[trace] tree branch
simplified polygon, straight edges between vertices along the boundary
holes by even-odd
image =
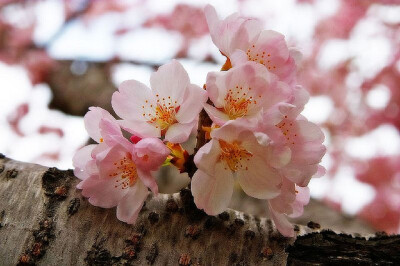
[[[369,239],[347,235],[296,225],[297,238],[283,238],[269,219],[261,218],[232,210],[215,217],[209,216],[195,208],[190,191],[185,190],[173,195],[160,195],[148,199],[135,225],[128,225],[117,220],[114,209],[103,209],[90,205],[75,187],[79,180],[74,177],[71,170],[66,171],[14,161],[4,157],[0,161],[0,256],[4,265],[23,264],[62,265],[157,264],[190,265],[188,264],[215,265],[269,265],[331,263],[363,263],[370,264],[374,262],[391,263],[400,260],[400,236],[377,236]]]

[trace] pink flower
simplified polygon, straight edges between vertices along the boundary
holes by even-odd
[[[117,217],[122,221],[133,224],[148,194],[148,187],[156,194],[158,193],[158,186],[151,172],[156,170],[162,165],[170,151],[161,140],[154,138],[137,139],[138,141],[134,144],[125,138],[122,133],[118,122],[106,110],[96,107],[91,107],[89,112],[84,116],[85,126],[90,136],[99,143],[86,146],[80,149],[73,158],[74,170],[75,175],[82,180],[76,188],[82,189],[82,195],[89,198],[89,202],[94,205],[105,208],[109,208],[117,206]]]
[[[249,120],[255,120],[260,116],[262,112],[267,110],[277,103],[287,100],[291,92],[288,86],[282,82],[278,82],[276,76],[268,72],[265,68],[258,64],[253,62],[247,62],[244,64],[223,72],[210,72],[207,77],[207,91],[209,96],[215,107],[208,104],[203,105],[205,109],[215,124],[222,125],[228,121],[243,118]]]
[[[305,104],[308,100],[309,96],[306,90],[299,86],[294,89],[294,97],[290,104],[282,105],[278,106],[278,111],[273,109],[268,113],[264,114],[260,124],[259,131],[263,132],[271,138],[273,146],[281,147],[284,146],[290,148],[291,154],[290,162],[284,167],[280,171],[286,178],[300,186],[307,186],[311,177],[323,175],[325,170],[319,164],[326,151],[326,147],[322,144],[324,140],[324,135],[320,127],[309,121],[299,113],[303,110]]]
[[[130,144],[126,146],[118,144],[111,147],[111,148],[99,153],[95,156],[95,160],[97,168],[97,174],[91,175],[80,183],[79,188],[82,189],[82,195],[89,198],[89,202],[93,205],[105,208],[111,208],[117,206],[117,218],[122,221],[128,223],[134,223],[143,204],[148,195],[148,187],[156,194],[158,193],[158,187],[154,178],[151,173],[151,170],[157,170],[165,160],[170,150],[163,144],[161,140],[154,138],[140,140],[137,144]]]
[[[239,16],[238,13],[233,14],[223,20],[219,19],[214,7],[210,5],[207,5],[204,10],[207,22],[211,37],[214,43],[224,55],[228,57],[237,49],[245,50],[248,46],[248,43],[257,35],[261,32],[262,28],[262,22],[257,19],[247,18]]]
[[[254,61],[266,67],[271,72],[277,75],[279,79],[291,85],[295,83],[296,67],[296,61],[300,60],[301,55],[297,50],[289,49],[286,43],[284,35],[271,30],[262,30],[262,24],[257,20],[240,17],[235,13],[224,20],[219,20],[215,10],[212,6],[208,5],[205,9],[206,16],[213,42],[220,50],[223,54],[229,58],[234,66],[249,61]]]
[[[310,197],[309,188],[297,186],[292,182],[283,177],[283,181],[281,189],[281,194],[277,197],[268,201],[268,205],[270,212],[271,217],[274,221],[277,228],[281,234],[287,237],[293,237],[294,235],[293,225],[288,221],[287,216],[294,218],[302,215],[304,210],[304,206],[308,204]]]
[[[122,83],[119,88],[119,91],[115,92],[112,97],[112,106],[116,113],[123,119],[120,123],[123,128],[132,133],[141,137],[165,137],[165,140],[174,143],[181,143],[187,140],[193,128],[197,125],[196,121],[198,115],[207,99],[207,95],[205,91],[199,87],[190,83],[188,75],[182,66],[178,61],[174,60],[173,61],[160,67],[157,72],[152,74],[150,81],[152,89],[135,80],[129,80]]]
[[[120,127],[116,119],[107,111],[99,107],[90,107],[84,118],[85,127],[90,137],[95,141],[102,144],[98,145],[94,144],[86,146],[77,151],[73,158],[74,172],[75,176],[83,180],[93,174],[97,173],[97,168],[92,166],[95,164],[95,154],[104,150],[108,149],[112,146],[120,143],[124,145],[130,145],[129,141],[123,137]]]
[[[211,132],[211,141],[204,145],[197,153],[194,158],[194,162],[198,168],[192,179],[191,188],[195,203],[199,209],[203,209],[207,214],[214,215],[220,213],[226,209],[230,201],[232,195],[235,177],[247,195],[261,199],[269,199],[275,197],[279,194],[279,186],[282,181],[278,171],[271,166],[268,161],[266,155],[271,154],[266,136],[262,134],[257,136],[251,131],[238,125],[238,123],[232,122],[228,122],[222,127]]]

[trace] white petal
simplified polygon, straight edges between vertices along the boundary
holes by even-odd
[[[137,136],[142,138],[149,137],[154,137],[159,138],[161,135],[161,130],[154,125],[149,123],[145,121],[141,121],[129,120],[131,121],[125,120],[119,120],[118,122],[123,129]]]
[[[171,63],[165,64],[159,67],[157,71],[152,74],[150,79],[151,87],[155,95],[159,95],[158,99],[159,99],[171,97],[171,101],[177,101],[178,104],[181,104],[187,88],[190,83],[189,81],[189,77],[186,71],[183,67],[177,60],[173,60]]]
[[[214,123],[221,126],[225,124],[226,122],[230,120],[229,116],[223,112],[222,112],[218,110],[214,107],[208,104],[204,104],[204,109],[207,113],[211,119]]]
[[[136,120],[145,121],[147,120],[143,115],[144,109],[150,108],[151,103],[155,106],[155,100],[151,90],[147,86],[140,82],[135,80],[127,80],[122,83],[119,87],[119,91],[114,92],[111,103],[114,110],[118,116],[124,119],[131,120]],[[145,108],[142,107],[145,106]]]
[[[196,205],[199,209],[203,209],[207,214],[212,215],[216,215],[224,211],[228,206],[232,197],[234,182],[232,174],[229,170],[225,170],[223,164],[219,163],[216,167],[216,176],[211,176],[200,170],[197,170],[192,179],[191,188],[194,199]]]
[[[215,175],[215,167],[220,155],[221,151],[221,149],[218,140],[214,139],[211,139],[211,140],[199,149],[196,154],[194,158],[194,161],[197,167],[203,171],[210,175]]]
[[[294,237],[294,229],[293,225],[289,222],[285,214],[282,214],[273,210],[274,209],[270,206],[269,205],[270,215],[274,222],[276,227],[280,233],[284,236],[289,237]]]
[[[250,159],[247,164],[248,170],[237,170],[238,181],[246,194],[255,198],[262,199],[270,199],[276,197],[280,192],[279,186],[282,181],[281,177],[277,171],[270,167],[269,167],[267,162],[263,160],[260,156],[254,155]]]
[[[203,105],[207,100],[207,92],[203,89],[196,85],[190,84],[188,87],[184,101],[180,107],[179,111],[176,115],[176,119],[177,119],[179,123],[189,123],[194,121],[198,116],[203,107]]]
[[[141,209],[149,193],[147,188],[143,184],[139,179],[134,186],[129,188],[129,192],[122,198],[117,207],[117,218],[120,220],[129,224],[133,224],[136,220]]]
[[[97,142],[100,142],[101,137],[102,138],[100,130],[99,125],[101,119],[105,118],[111,121],[115,121],[115,118],[107,111],[99,107],[90,107],[88,112],[85,114],[84,119],[85,127],[90,137]]]
[[[165,135],[165,140],[174,143],[182,143],[188,140],[193,128],[197,125],[197,124],[196,120],[191,123],[184,124],[176,123],[169,127]]]

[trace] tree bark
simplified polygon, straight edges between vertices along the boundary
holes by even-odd
[[[103,209],[90,205],[75,187],[79,180],[74,177],[71,170],[63,171],[38,165],[19,162],[0,156],[0,224],[0,265],[30,264],[45,265],[190,265],[307,265],[352,263],[357,264],[394,264],[400,261],[400,236],[380,234],[367,237],[338,234],[330,230],[319,228],[318,224],[312,223],[307,226],[295,225],[297,238],[285,238],[277,231],[271,220],[233,210],[229,210],[217,216],[209,216],[195,207],[190,191],[186,189],[172,195],[160,195],[156,197],[149,197],[135,225],[129,225],[117,220],[114,209]]]

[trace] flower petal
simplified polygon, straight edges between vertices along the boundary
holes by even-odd
[[[138,174],[141,181],[146,187],[150,188],[154,195],[158,195],[158,186],[156,182],[156,179],[152,176],[150,171],[143,171],[139,169],[138,170]]]
[[[211,176],[201,170],[197,170],[192,179],[191,187],[194,200],[195,204],[199,209],[203,209],[207,214],[212,215],[216,215],[224,211],[228,206],[232,197],[234,182],[231,172],[229,170],[225,170],[223,164],[219,162],[216,166],[215,176]]]
[[[93,149],[98,145],[92,144],[83,147],[77,151],[73,157],[72,162],[73,160],[73,166],[75,167],[74,172],[75,176],[82,180],[86,179],[89,175],[85,172],[86,164],[90,161],[94,159],[91,156]]]
[[[221,150],[219,142],[215,139],[211,139],[210,141],[200,148],[194,157],[194,161],[197,167],[209,175],[215,175],[215,166],[219,158]]]
[[[117,207],[117,218],[121,221],[125,222],[129,224],[133,224],[136,220],[140,211],[141,210],[146,199],[148,195],[148,189],[144,186],[142,182],[138,181],[134,186],[130,188],[128,193],[122,198]]]
[[[208,104],[204,104],[204,109],[207,113],[211,119],[214,123],[221,126],[225,124],[226,122],[230,120],[229,116],[223,112],[220,111],[214,107]]]
[[[174,143],[182,143],[188,140],[193,128],[197,125],[196,120],[195,121],[185,124],[176,123],[169,127],[165,135],[165,140]]]
[[[292,204],[293,212],[288,216],[294,218],[298,217],[302,215],[304,211],[304,206],[308,204],[310,199],[310,191],[308,187],[302,187],[296,186],[296,191],[297,191],[295,200]]]
[[[90,176],[79,184],[79,186],[82,190],[82,196],[89,198],[89,201],[92,205],[104,208],[111,208],[117,206],[120,200],[124,197],[127,192],[127,190],[115,188],[115,181],[111,178],[100,178],[97,176]]]
[[[159,168],[164,162],[166,158],[170,153],[170,150],[166,146],[160,139],[156,138],[145,138],[137,142],[134,146],[133,155],[133,159],[138,168],[144,171],[155,171],[159,169]]]
[[[112,96],[112,106],[116,114],[123,119],[129,120],[148,121],[143,115],[144,110],[143,105],[147,111],[150,105],[155,105],[156,101],[152,92],[147,86],[140,82],[135,80],[128,80],[121,83],[119,87],[119,91],[114,92]]]
[[[112,146],[119,144],[120,144],[124,146],[129,146],[130,142],[123,136],[119,125],[115,120],[113,121],[104,118],[100,120],[99,128],[104,141],[107,145]]]
[[[132,134],[137,136],[141,138],[152,137],[158,138],[161,137],[161,130],[154,125],[155,124],[151,124],[146,121],[130,120],[119,120],[118,122],[123,129],[131,133]]]
[[[248,170],[241,170],[237,171],[238,181],[245,193],[252,197],[260,199],[270,199],[276,197],[280,192],[279,186],[282,181],[282,179],[278,172],[272,168],[268,166],[268,163],[264,160],[260,156],[254,155],[246,164]]]
[[[166,98],[170,97],[171,101],[177,101],[178,105],[182,104],[183,99],[186,90],[189,84],[189,77],[186,71],[180,63],[176,60],[172,60],[172,62],[164,65],[160,66],[158,70],[152,74],[150,79],[151,87],[155,95],[159,95],[159,98]]]
[[[108,119],[111,121],[115,121],[115,118],[107,111],[99,107],[90,107],[88,112],[85,114],[84,119],[85,127],[90,137],[94,140],[99,143],[102,137],[99,126],[100,120],[104,118]]]
[[[203,105],[207,100],[207,92],[203,89],[198,86],[193,84],[189,84],[185,97],[184,101],[180,107],[179,111],[176,115],[176,119],[177,119],[179,123],[188,123],[192,122],[196,119],[200,112],[203,107]]]
[[[273,209],[269,204],[270,215],[274,222],[276,227],[281,234],[286,237],[294,237],[294,227],[288,220],[286,215],[284,214],[282,214],[273,210]]]

